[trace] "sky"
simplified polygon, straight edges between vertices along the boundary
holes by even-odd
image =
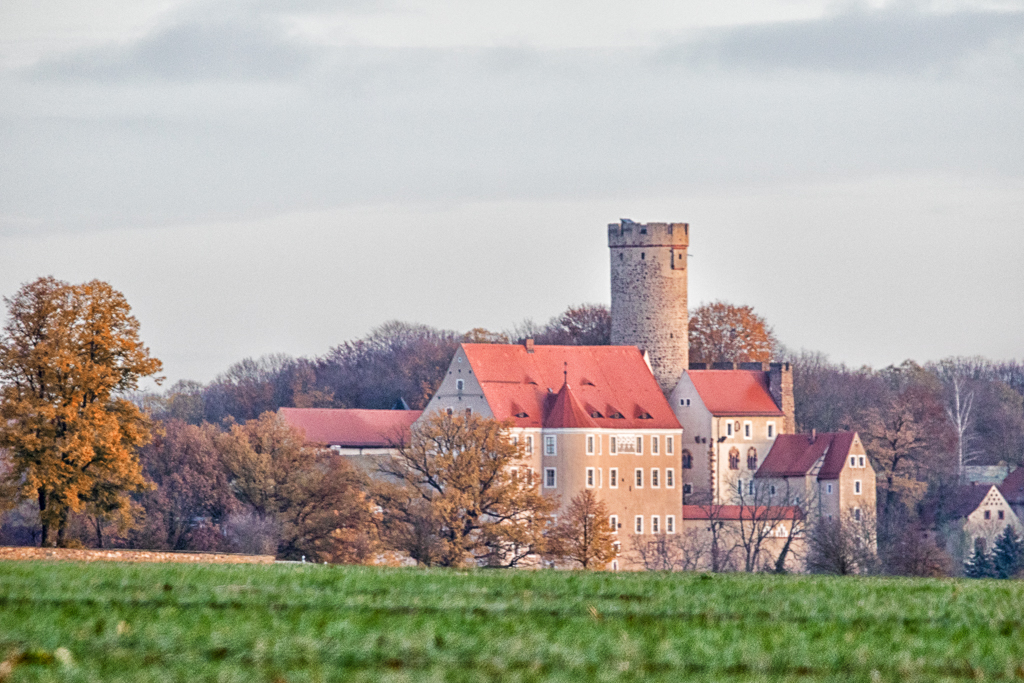
[[[0,296],[44,274],[78,283],[99,277],[125,293],[167,378],[209,381],[236,361],[269,353],[314,356],[394,318],[457,330],[510,328],[527,317],[541,323],[573,303],[610,301],[606,225],[621,219],[690,223],[690,305],[717,299],[754,306],[788,347],[816,350],[855,367],[966,355],[1024,359],[1024,0],[853,2],[810,0],[517,0],[348,0],[4,0],[0,5]]]

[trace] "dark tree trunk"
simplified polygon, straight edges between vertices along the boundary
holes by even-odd
[[[41,532],[40,547],[46,547],[49,540],[49,525],[45,518],[44,513],[46,509],[47,502],[47,498],[45,489],[41,487],[38,490],[38,497],[41,522]]]

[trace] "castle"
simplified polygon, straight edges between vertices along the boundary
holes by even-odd
[[[591,489],[610,511],[609,525],[620,540],[620,555],[608,568],[638,568],[638,559],[629,553],[650,539],[727,527],[742,535],[752,524],[765,534],[765,557],[791,551],[790,535],[798,533],[809,514],[838,519],[868,517],[875,505],[875,477],[858,436],[852,433],[796,435],[792,370],[787,363],[689,364],[687,268],[688,223],[637,223],[624,219],[607,227],[610,256],[612,337],[610,346],[541,346],[528,339],[518,344],[461,344],[423,414],[474,414],[512,423],[510,437],[522,445],[528,461],[526,478],[566,503],[581,490]],[[349,435],[324,435],[320,439],[352,453],[381,446],[378,442],[363,444]],[[371,418],[378,424],[395,423],[390,417],[359,415],[360,424]],[[747,548],[746,569],[764,566]],[[302,411],[290,409],[288,420],[299,423]],[[325,424],[329,416],[310,414],[309,419]]]

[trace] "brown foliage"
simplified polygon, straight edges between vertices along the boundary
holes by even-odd
[[[82,511],[130,525],[133,515],[129,494],[147,488],[135,450],[149,441],[150,420],[122,395],[136,389],[140,379],[157,373],[162,367],[138,338],[138,323],[123,295],[99,280],[75,286],[49,277],[24,285],[12,298],[6,299],[9,314],[0,341],[0,447],[8,449],[11,466],[8,481],[17,483],[20,495],[34,497],[39,503],[43,545],[51,543],[50,529],[57,528],[57,543],[63,543],[70,513]]]
[[[508,439],[509,424],[479,417],[438,414],[427,418],[414,428],[410,444],[402,447],[394,458],[380,467],[387,480],[376,484],[375,497],[383,509],[385,537],[394,548],[427,565],[458,566],[470,563],[507,567],[514,566],[544,549],[544,536],[557,502],[541,494],[537,484],[518,474],[526,465],[526,458],[521,446]]]
[[[752,307],[733,305],[719,300],[702,305],[690,313],[689,324],[690,361],[703,363],[726,362],[770,362],[779,346],[771,328],[763,318],[755,313]]]
[[[586,489],[572,498],[568,506],[561,514],[552,534],[555,546],[548,552],[561,558],[580,565],[583,569],[602,568],[615,557],[614,541],[615,537],[609,525],[609,514],[607,506],[595,496],[590,489]]]
[[[281,533],[276,554],[285,559],[298,559],[303,556],[317,562],[343,563],[364,561],[374,550],[374,521],[370,502],[364,492],[366,485],[364,477],[344,458],[330,452],[305,446],[301,435],[275,413],[266,413],[256,420],[232,426],[230,432],[219,436],[217,443],[232,481],[232,487],[240,501],[262,517],[276,519]]]

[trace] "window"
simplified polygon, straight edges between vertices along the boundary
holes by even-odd
[[[557,485],[557,479],[556,468],[550,467],[545,469],[545,479],[544,484],[545,488],[555,488]]]
[[[859,508],[854,508],[853,512],[854,516],[855,521],[860,521],[861,519],[861,509]]]
[[[635,468],[635,484],[636,488],[643,488],[643,469],[639,468]]]
[[[611,515],[609,518],[609,526],[612,533],[617,534],[619,526],[618,519],[617,515]]]
[[[545,435],[545,450],[544,452],[546,456],[552,456],[556,455],[556,437],[553,435]]]
[[[688,398],[680,398],[679,401],[680,406],[682,406],[687,407],[691,405],[691,400]]]
[[[850,459],[850,467],[856,467],[856,457],[851,455],[849,459]]]
[[[729,452],[729,470],[739,470],[739,464],[740,454],[738,449],[734,447]]]
[[[665,473],[665,482],[666,488],[674,488],[674,469],[666,468]]]
[[[738,479],[737,482],[737,494],[741,496],[743,495],[744,488],[743,487],[744,482],[742,479]]]
[[[672,455],[674,452],[674,437],[670,436],[666,436],[666,447],[665,451],[666,455]]]
[[[617,455],[617,438],[614,436],[610,436],[610,455]]]
[[[463,379],[459,379],[456,381],[456,385],[457,391],[462,392],[464,388],[464,381]]]
[[[854,493],[857,494],[861,494],[862,492],[862,484],[861,480],[855,480],[854,483]]]
[[[448,416],[452,416],[454,411],[453,412],[453,408],[449,407],[447,408],[446,409],[446,413]]]
[[[472,415],[472,408],[466,408],[465,411],[465,415],[468,417]]]
[[[775,422],[767,422],[767,436],[770,440],[775,437]]]
[[[1005,513],[1002,509],[997,512],[997,517],[1000,521],[1005,519]]]
[[[665,529],[668,534],[675,534],[675,515],[667,515],[665,519]]]
[[[652,534],[657,534],[661,532],[660,525],[660,517],[655,515],[651,517],[651,530]]]
[[[692,484],[686,483],[683,487],[683,491],[684,495],[688,495],[692,494]]]
[[[991,518],[991,511],[989,510],[985,510],[983,514],[985,520],[990,520]]]
[[[610,488],[614,489],[618,489],[618,468],[609,468],[609,482]]]
[[[757,453],[756,448],[752,447],[748,449],[747,456],[747,469],[753,471],[757,470],[758,462]]]
[[[657,468],[652,468],[651,473],[651,488],[660,488],[660,470]]]
[[[526,448],[526,452],[528,455],[533,453],[533,435],[527,435],[525,439]]]
[[[519,435],[515,434],[511,436],[511,440],[512,444],[518,446],[519,442]]]
[[[660,436],[651,436],[651,449],[652,455],[659,455],[660,451]]]
[[[533,468],[527,468],[527,482],[528,486],[532,486],[533,484],[533,478],[534,472]]]
[[[643,453],[643,436],[636,436],[636,454],[639,455]]]
[[[692,455],[688,450],[684,449],[682,453],[682,465],[683,469],[692,469],[693,464],[693,460]]]
[[[865,455],[864,457],[863,455],[858,457],[858,463],[859,467],[864,468],[865,466]]]
[[[637,515],[635,518],[635,533],[639,534],[643,534],[643,516]]]
[[[776,494],[776,487],[775,485],[771,485],[770,488],[770,494],[771,496],[775,496]]]
[[[586,488],[595,488],[595,468],[589,466],[586,470]]]
[[[733,435],[733,424],[730,420],[726,425],[726,436],[728,437],[732,437]]]
[[[829,483],[826,486],[826,493],[828,494],[832,494],[833,492],[833,484]]]
[[[752,478],[748,483],[748,495],[750,496],[754,496],[755,494],[755,482]]]
[[[743,426],[743,431],[744,439],[748,440],[752,439],[752,421],[744,421]]]
[[[594,455],[595,451],[595,437],[592,435],[587,435],[586,440],[586,453],[589,455]]]

